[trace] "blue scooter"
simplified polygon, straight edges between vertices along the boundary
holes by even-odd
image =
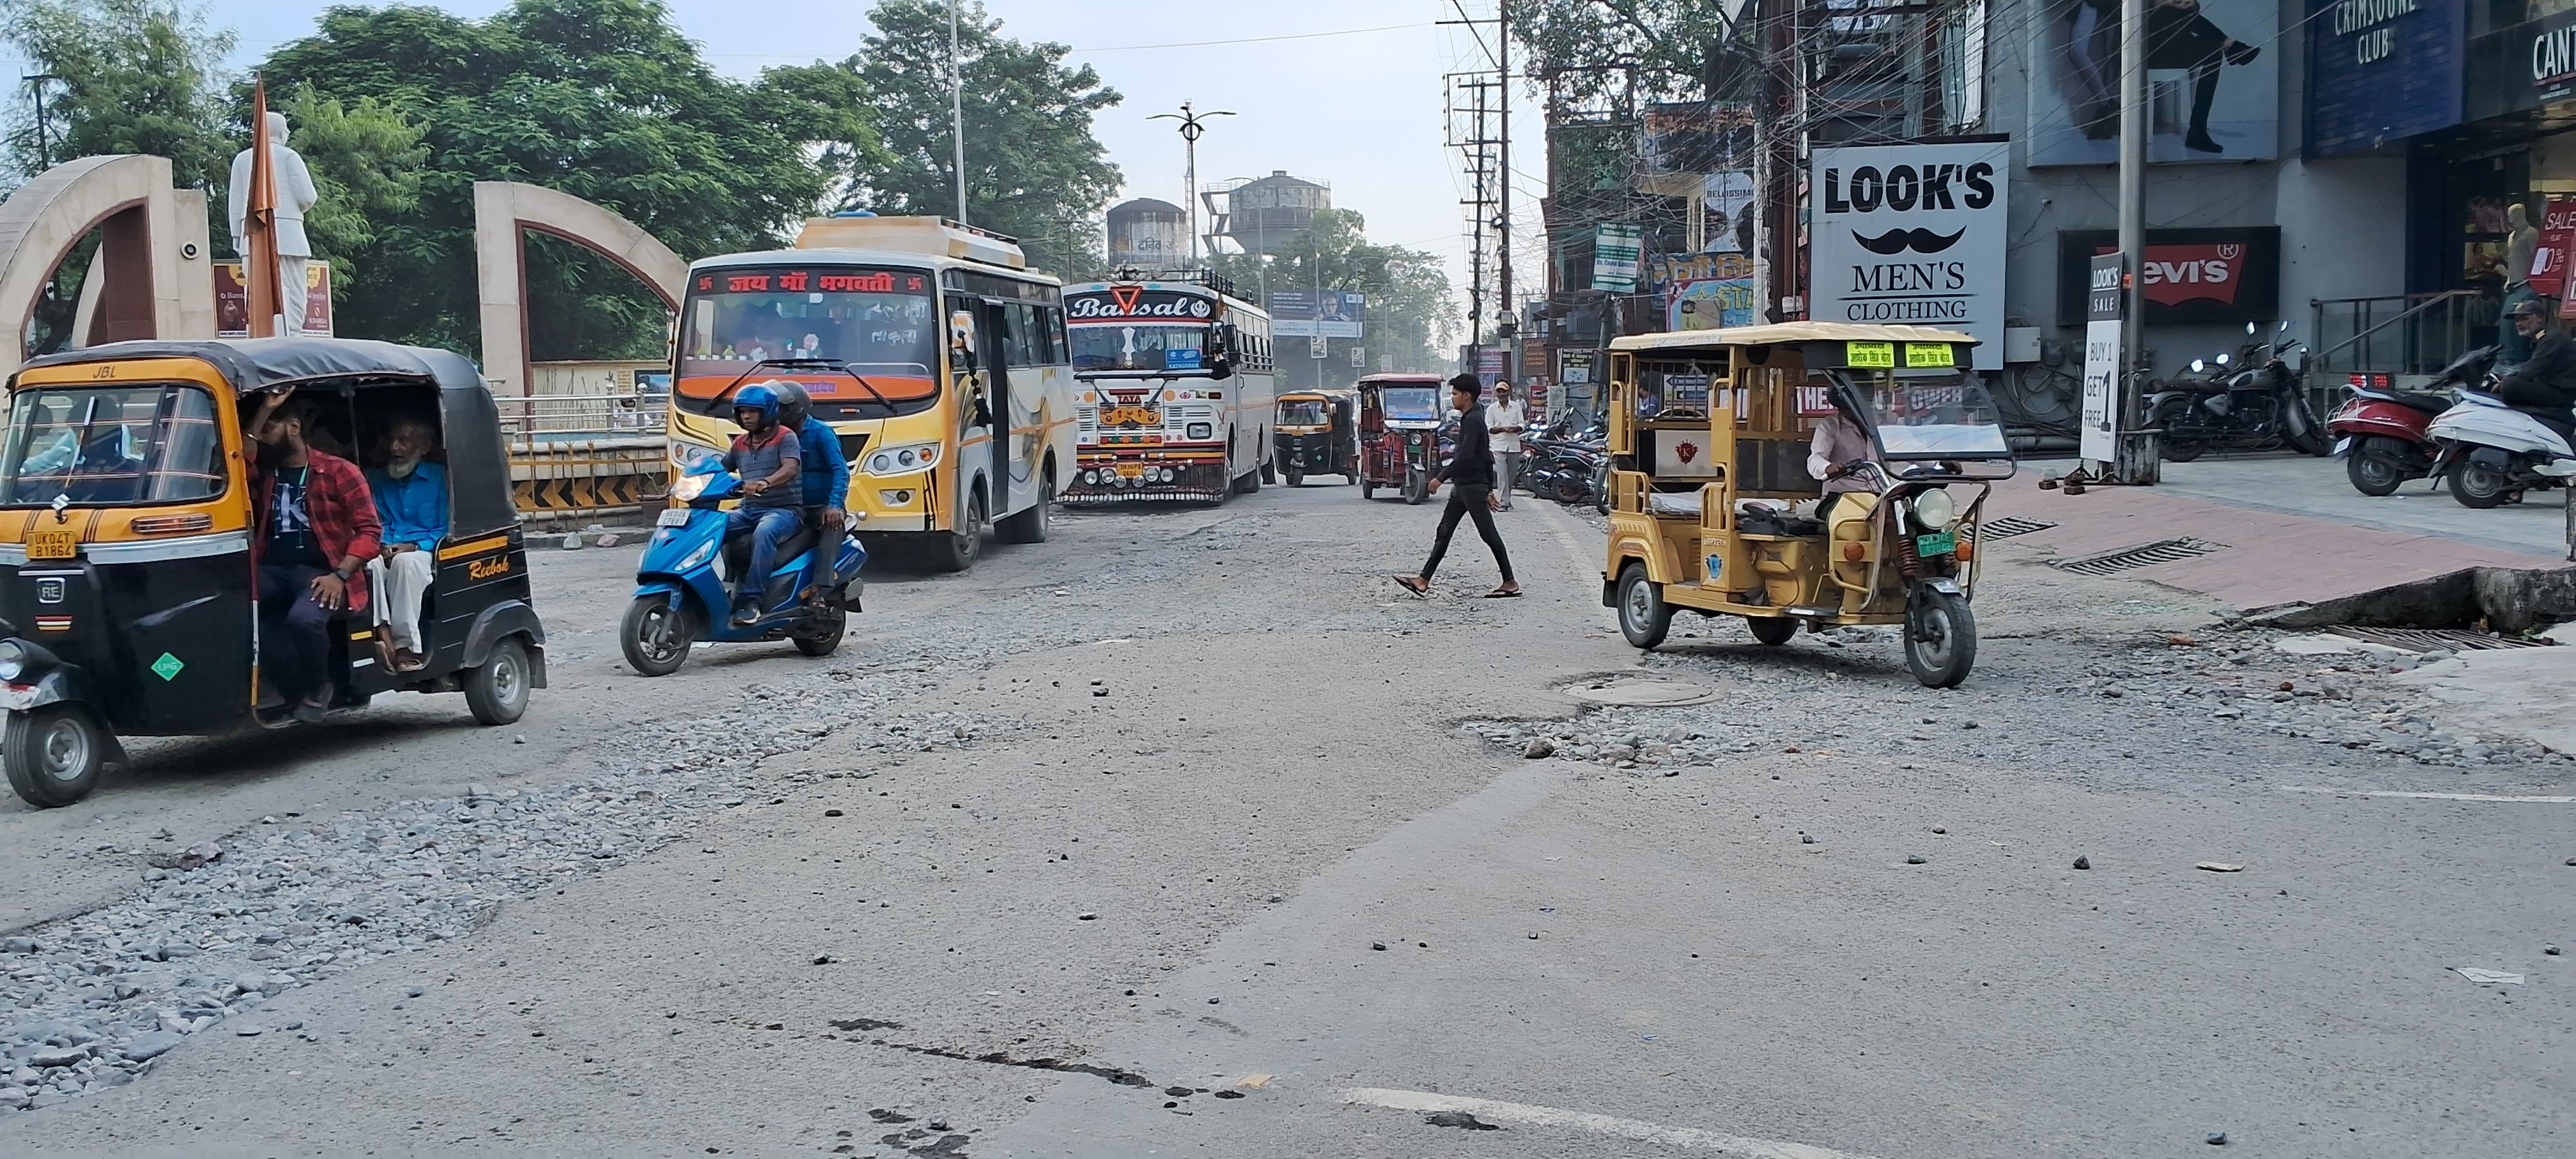
[[[747,626],[734,626],[728,611],[734,604],[728,578],[746,568],[750,545],[746,535],[726,544],[727,517],[720,504],[739,495],[742,483],[713,456],[702,456],[686,468],[670,492],[687,506],[664,509],[639,565],[637,590],[620,626],[620,643],[628,663],[641,675],[662,676],[680,669],[698,639],[728,643],[787,639],[804,655],[818,657],[834,652],[845,630],[848,612],[860,610],[861,572],[867,552],[845,530],[837,536],[832,589],[804,598],[822,579],[817,563],[818,534],[808,526],[782,544],[781,561],[765,588],[760,619]]]

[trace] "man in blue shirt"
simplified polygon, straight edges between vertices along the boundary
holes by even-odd
[[[846,522],[846,506],[850,477],[848,462],[835,430],[812,415],[810,395],[797,383],[778,381],[765,383],[782,397],[780,424],[796,432],[803,460],[800,474],[807,517],[815,521],[821,533],[817,541],[818,579],[811,597],[819,598],[838,586],[833,570],[841,530]]]
[[[739,628],[758,623],[767,607],[765,587],[776,567],[778,549],[800,529],[803,490],[799,482],[802,457],[798,434],[779,422],[782,399],[768,383],[742,387],[733,403],[734,420],[746,433],[737,437],[722,461],[725,468],[743,478],[742,499],[728,516],[727,537],[750,531],[752,540],[748,572],[737,584],[732,622]]]
[[[402,418],[392,424],[387,445],[388,463],[366,474],[382,526],[378,567],[380,578],[379,622],[385,627],[393,645],[392,663],[397,672],[416,671],[426,663],[427,648],[419,628],[423,604],[435,571],[435,549],[448,530],[448,496],[444,466],[424,458],[436,445],[436,432],[428,422],[415,418]]]

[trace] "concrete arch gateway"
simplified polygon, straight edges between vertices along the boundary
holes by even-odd
[[[103,238],[93,270],[98,276],[85,294],[96,294],[87,332],[75,337],[81,345],[136,338],[212,337],[216,323],[204,192],[172,188],[173,166],[167,158],[148,155],[100,155],[70,161],[41,173],[0,203],[0,319],[12,329],[10,338],[0,342],[0,375],[13,374],[24,361],[26,329],[54,273],[77,244],[95,229]]]
[[[531,395],[526,314],[524,232],[541,231],[580,244],[618,264],[652,289],[675,314],[678,310],[689,264],[638,225],[590,201],[545,187],[515,182],[477,182],[475,186],[475,236],[484,375],[496,395]]]

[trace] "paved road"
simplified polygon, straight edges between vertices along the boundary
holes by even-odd
[[[2436,765],[2337,732],[2398,719],[2397,690],[2367,663],[2280,656],[2260,637],[2212,637],[2199,611],[2150,585],[2056,573],[2007,548],[1991,564],[1979,674],[1951,694],[1916,688],[1890,641],[1864,633],[1764,650],[1731,623],[1687,621],[1642,665],[1598,604],[1597,533],[1570,513],[1531,503],[1505,521],[1530,598],[1475,599],[1495,578],[1477,543],[1460,544],[1433,600],[1413,601],[1384,578],[1415,563],[1436,514],[1320,485],[1205,510],[1068,515],[1051,544],[1000,551],[970,576],[878,584],[846,650],[817,662],[780,647],[709,650],[661,682],[620,673],[604,633],[624,596],[607,552],[541,560],[555,676],[515,745],[430,699],[382,713],[392,735],[354,725],[243,747],[179,748],[78,810],[5,816],[19,912],[130,888],[155,827],[214,834],[286,808],[368,817],[521,767],[526,823],[577,829],[593,803],[720,797],[668,814],[671,840],[508,896],[468,934],[404,947],[228,1016],[126,1084],[0,1119],[0,1147],[15,1153],[1128,1156],[1993,1156],[2212,1153],[2282,1155],[2565,1154],[2570,969],[2541,944],[2576,942],[2571,805],[2476,799],[2567,794],[2570,764],[2503,749]],[[1711,692],[1696,706],[1584,711],[1564,691],[1644,675]],[[2524,985],[2472,985],[2453,966],[2521,972]],[[1522,759],[1528,737],[1550,736],[1568,757]]]

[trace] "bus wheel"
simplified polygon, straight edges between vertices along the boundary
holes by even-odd
[[[970,568],[980,554],[984,527],[988,519],[988,507],[982,493],[979,489],[970,496],[964,525],[956,531],[940,537],[930,553],[931,562],[936,571],[961,572]]]
[[[1276,464],[1275,460],[1263,463],[1260,472],[1260,481],[1265,484],[1276,485],[1278,481]]]
[[[93,792],[108,757],[109,739],[93,718],[77,704],[58,703],[9,714],[4,730],[0,730],[0,762],[15,793],[30,805],[40,808],[69,806]]]
[[[1057,490],[1051,472],[1042,477],[1041,493],[1035,506],[996,522],[996,538],[1004,544],[1033,544],[1046,542],[1049,534],[1049,524]]]

